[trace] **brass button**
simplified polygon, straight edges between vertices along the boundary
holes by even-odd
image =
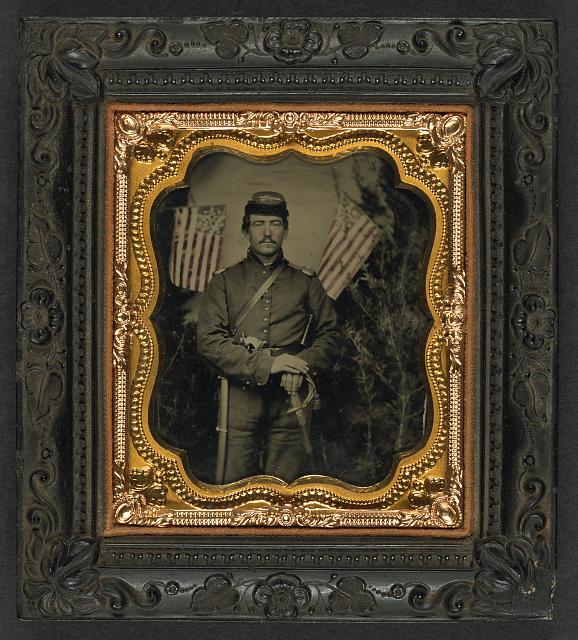
[[[263,331],[265,334],[268,333],[268,329],[266,328],[264,328]]]

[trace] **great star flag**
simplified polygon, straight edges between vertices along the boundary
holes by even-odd
[[[204,291],[214,273],[219,267],[226,216],[225,205],[200,206],[190,205],[175,208],[175,216],[169,270],[171,281],[177,286],[200,292]]]
[[[319,269],[319,278],[329,296],[333,299],[337,298],[362,266],[379,240],[381,229],[349,198],[342,198],[337,208],[335,219],[329,233],[327,244],[322,257]]]

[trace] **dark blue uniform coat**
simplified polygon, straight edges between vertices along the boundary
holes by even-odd
[[[268,348],[285,348],[307,362],[313,374],[330,368],[340,354],[340,339],[335,311],[321,283],[312,271],[291,265],[281,254],[273,265],[265,266],[249,251],[247,258],[214,275],[204,295],[199,316],[197,345],[199,352],[217,372],[230,380],[229,423],[229,447],[225,477],[228,482],[264,471],[290,481],[299,475],[303,460],[303,440],[294,414],[288,415],[289,396],[280,386],[280,376],[270,374],[274,356],[267,352]],[[231,335],[237,318],[244,306],[279,264],[284,264],[285,268],[270,288],[253,308],[239,327],[235,336]],[[248,350],[241,342],[251,338],[253,343],[258,342],[262,349]],[[299,347],[311,315],[308,344]]]

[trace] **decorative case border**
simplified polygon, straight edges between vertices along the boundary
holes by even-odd
[[[554,583],[555,408],[557,323],[556,295],[555,142],[556,33],[552,22],[466,20],[460,23],[409,20],[240,18],[228,20],[204,18],[178,23],[133,20],[120,24],[104,21],[28,20],[22,27],[22,56],[19,377],[20,390],[21,572],[19,603],[21,617],[201,616],[222,618],[391,619],[477,617],[549,617]],[[297,91],[307,101],[309,88],[326,102],[373,101],[472,104],[475,108],[478,217],[476,224],[483,242],[477,254],[481,366],[475,370],[480,388],[474,400],[479,427],[475,445],[482,473],[474,488],[480,509],[472,536],[460,541],[348,540],[333,535],[313,547],[295,537],[283,542],[202,538],[127,543],[123,538],[101,539],[94,490],[103,481],[97,463],[100,444],[101,309],[98,303],[101,257],[97,220],[107,194],[102,190],[102,100],[144,99],[201,102],[251,96],[256,86],[268,101],[287,102]],[[281,591],[288,606],[277,605]]]
[[[234,104],[221,111],[193,110],[189,107],[141,110],[138,105],[111,105],[107,122],[114,130],[114,208],[107,214],[115,219],[105,227],[114,231],[114,256],[107,252],[105,260],[113,260],[115,276],[112,297],[115,301],[112,380],[113,416],[105,431],[112,431],[112,463],[105,461],[112,476],[114,505],[108,505],[111,534],[117,525],[149,527],[256,527],[460,529],[464,530],[464,380],[466,376],[464,357],[466,302],[466,137],[471,140],[471,115],[465,107],[456,111],[408,106],[402,112],[379,112],[371,105],[358,111],[317,111],[315,105],[298,112],[279,104],[276,111],[236,111]],[[148,427],[147,402],[158,366],[157,343],[149,318],[159,291],[158,273],[150,238],[149,220],[153,204],[161,191],[180,184],[190,162],[209,145],[263,158],[293,149],[312,158],[341,156],[361,147],[384,151],[395,162],[402,181],[424,192],[435,212],[436,226],[425,290],[434,321],[424,354],[434,405],[434,424],[428,442],[418,453],[401,458],[391,480],[362,491],[329,478],[304,478],[291,485],[261,478],[222,488],[196,483],[188,477],[179,457],[156,443]],[[440,482],[444,485],[431,491],[429,502],[421,507],[395,506],[411,490],[415,481]],[[167,487],[176,494],[180,507],[167,504]],[[165,143],[159,151],[151,141],[162,131]],[[129,284],[129,273],[138,273],[138,287]],[[146,502],[149,486],[155,490],[154,504]],[[311,508],[303,503],[312,499],[326,507]],[[249,505],[256,500],[269,502],[266,508]],[[130,439],[138,455],[128,456]],[[163,487],[163,504],[157,500],[159,487]],[[130,358],[134,348],[139,358]]]

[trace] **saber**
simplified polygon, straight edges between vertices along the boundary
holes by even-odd
[[[220,377],[220,398],[218,418],[218,424],[216,429],[218,433],[218,448],[217,459],[216,478],[217,484],[224,484],[225,468],[226,464],[227,450],[229,401],[229,380],[225,377]]]
[[[314,411],[319,399],[318,393],[313,379],[308,374],[305,378],[308,385],[308,393],[305,399],[301,402],[298,392],[293,392],[289,394],[291,407],[287,413],[290,414],[295,414],[302,433],[304,449],[308,457],[312,460],[313,450],[310,433],[310,426],[309,421],[304,413],[304,409],[314,402]]]
[[[319,398],[315,384],[312,378],[306,374],[305,379],[308,385],[308,393],[304,401],[300,400],[298,392],[293,392],[289,394],[291,407],[288,411],[289,414],[295,413],[302,434],[304,449],[307,456],[312,460],[313,458],[313,449],[310,434],[310,424],[303,410],[313,401],[318,406]],[[306,325],[300,343],[302,346],[306,346],[308,342],[310,328],[314,317],[312,314],[308,314]]]
[[[303,406],[300,402],[299,397],[297,393],[291,393],[290,396],[291,408],[287,413],[295,413],[298,423],[302,433],[303,444],[306,455],[311,459],[313,455],[313,450],[309,430],[308,420],[303,411]]]

